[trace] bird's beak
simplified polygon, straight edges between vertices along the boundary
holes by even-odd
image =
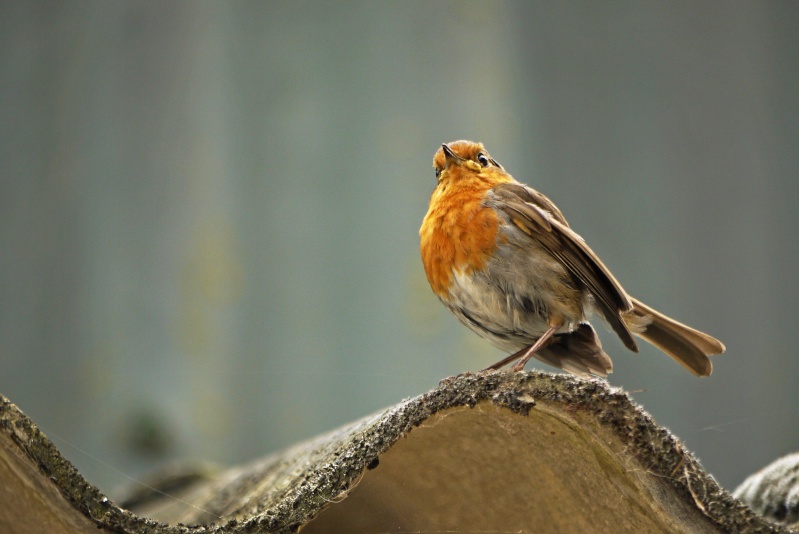
[[[450,147],[446,144],[442,144],[442,149],[445,155],[447,166],[454,162],[462,161],[462,158],[455,154]]]

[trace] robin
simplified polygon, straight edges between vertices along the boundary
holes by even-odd
[[[587,319],[594,312],[605,320],[629,350],[638,351],[635,335],[656,346],[697,376],[710,376],[713,367],[708,356],[723,353],[726,347],[717,339],[673,320],[628,295],[606,266],[569,224],[555,204],[544,195],[514,179],[478,142],[457,141],[441,145],[433,160],[437,183],[420,230],[422,261],[431,288],[447,308],[467,327],[511,355],[487,369],[497,369],[517,360],[511,370],[520,372],[531,357],[580,376],[594,375],[604,377],[613,370],[611,359],[603,350],[599,338]]]

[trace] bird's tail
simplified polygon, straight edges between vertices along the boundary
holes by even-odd
[[[697,376],[709,376],[712,371],[712,365],[709,356],[725,352],[725,346],[718,340],[709,335],[682,324],[658,312],[634,298],[630,297],[633,307],[633,311],[624,316],[624,322],[632,332],[664,352]]]

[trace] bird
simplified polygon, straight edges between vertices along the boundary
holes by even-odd
[[[531,358],[582,377],[607,377],[614,367],[589,319],[597,315],[616,333],[627,349],[638,353],[637,336],[658,348],[696,376],[709,376],[713,368],[709,357],[726,351],[721,341],[662,314],[627,293],[594,251],[570,226],[559,209],[548,197],[515,179],[477,142],[461,140],[443,144],[435,153],[433,164],[437,181],[419,232],[422,263],[432,291],[461,323],[510,355],[484,370],[497,370],[515,361],[510,371],[522,371]]]

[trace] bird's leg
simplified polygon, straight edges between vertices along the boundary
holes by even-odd
[[[562,321],[551,326],[533,345],[525,347],[514,353],[508,356],[502,360],[482,370],[482,372],[497,370],[514,361],[525,356],[526,354],[527,358],[524,362],[525,365],[534,353],[553,341],[552,336],[562,325]]]
[[[508,356],[502,360],[484,369],[482,372],[497,370],[514,361],[522,357],[528,351],[530,347],[524,347],[518,351]]]
[[[557,321],[552,323],[547,331],[532,345],[515,365],[510,369],[514,372],[522,371],[529,360],[533,357],[534,353],[543,347],[557,331],[563,325],[563,321]]]

